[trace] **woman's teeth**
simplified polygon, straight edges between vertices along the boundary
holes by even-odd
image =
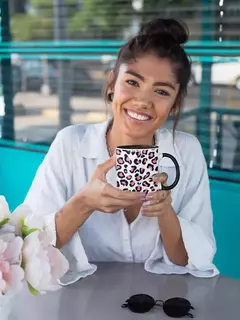
[[[145,115],[141,115],[136,113],[129,110],[127,110],[127,113],[131,118],[136,119],[141,121],[145,121],[150,119],[150,117]]]

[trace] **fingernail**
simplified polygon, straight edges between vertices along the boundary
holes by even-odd
[[[152,194],[148,194],[146,197],[147,200],[152,199],[153,199],[153,195]]]
[[[150,205],[150,201],[145,201],[143,204],[143,206],[146,206]]]
[[[140,195],[140,200],[144,201],[146,198],[146,193],[145,192],[141,192]]]
[[[141,211],[141,212],[143,216],[147,216],[148,214],[148,212],[144,210]]]

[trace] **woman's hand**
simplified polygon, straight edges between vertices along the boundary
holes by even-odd
[[[123,191],[119,189],[114,187],[106,181],[106,175],[109,170],[115,166],[116,159],[115,155],[105,162],[97,166],[91,178],[84,188],[80,191],[79,195],[81,199],[89,210],[90,211],[95,211],[95,210],[107,213],[114,213],[120,210],[120,209],[127,208],[135,204],[139,204],[141,200],[143,202],[145,195],[144,193],[140,193],[127,191]]]
[[[142,208],[142,213],[144,216],[153,217],[159,217],[173,208],[171,206],[172,200],[170,191],[166,190],[161,190],[153,193],[148,193],[146,197],[145,198]],[[154,178],[155,181],[165,185],[168,177],[166,173],[157,174]]]
[[[144,201],[142,208],[142,215],[149,217],[157,217],[160,233],[161,240],[164,248],[169,259],[173,264],[181,266],[186,266],[188,263],[188,255],[185,247],[183,241],[180,224],[176,214],[171,204],[172,200],[170,191],[166,190],[162,190],[154,193],[149,193]],[[159,182],[165,185],[168,177],[166,173],[156,175],[155,181]]]

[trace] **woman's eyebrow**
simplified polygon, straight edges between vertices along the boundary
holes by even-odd
[[[145,81],[145,78],[143,76],[136,72],[131,70],[128,70],[124,73],[130,74],[138,78],[143,81]]]
[[[176,90],[173,84],[169,82],[162,81],[158,81],[153,84],[155,86],[162,86],[169,87],[175,91]],[[138,78],[143,81],[145,81],[145,77],[140,74],[136,72],[131,70],[128,70],[124,73],[129,74],[130,74]]]

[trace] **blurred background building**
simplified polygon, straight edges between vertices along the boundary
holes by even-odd
[[[0,118],[2,137],[30,143],[49,145],[59,129],[74,123],[92,123],[105,120],[112,111],[105,106],[101,94],[102,88],[111,69],[121,44],[132,35],[136,33],[142,23],[156,17],[170,17],[180,19],[187,23],[190,31],[190,40],[185,47],[192,60],[192,77],[190,83],[183,116],[178,128],[199,136],[210,168],[219,168],[237,172],[240,168],[240,34],[240,3],[236,0],[198,1],[190,0],[76,0],[1,0],[1,32],[2,40],[0,49],[1,65],[1,83]],[[171,127],[171,121],[166,125]]]

